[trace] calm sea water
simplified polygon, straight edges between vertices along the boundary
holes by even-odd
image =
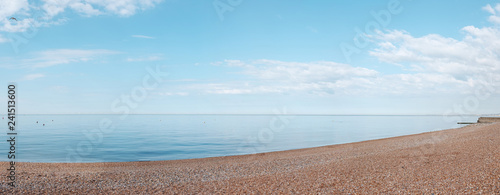
[[[116,115],[22,115],[17,118],[19,133],[16,142],[16,160],[26,162],[104,162],[167,160],[211,157],[295,149],[376,139],[453,128],[463,126],[455,124],[458,121],[476,121],[478,117],[446,118],[439,116],[307,116],[302,115],[288,116],[264,115],[129,115],[123,119]],[[7,161],[7,153],[10,147],[6,141],[1,141],[0,146],[0,160]],[[104,133],[98,129],[101,121],[112,122],[113,130],[105,129]],[[0,133],[5,140],[7,129]],[[7,120],[3,118],[2,123],[7,124]]]

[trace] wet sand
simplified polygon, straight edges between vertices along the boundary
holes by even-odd
[[[198,194],[229,193],[246,194],[250,193],[273,194],[398,194],[464,194],[489,194],[500,193],[500,123],[493,124],[474,124],[462,128],[354,143],[286,151],[237,156],[185,160],[113,163],[17,163],[18,186],[14,188],[6,186],[7,162],[1,162],[0,167],[4,168],[0,193],[62,194]]]

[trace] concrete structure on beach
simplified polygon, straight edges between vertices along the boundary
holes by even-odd
[[[500,122],[500,117],[480,117],[477,122],[478,123],[491,123]]]
[[[457,124],[468,124],[485,123],[491,123],[500,122],[500,117],[479,117],[477,121],[478,122],[457,122]]]

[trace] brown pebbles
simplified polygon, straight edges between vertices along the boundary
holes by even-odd
[[[17,163],[18,186],[14,188],[7,186],[7,162],[1,162],[0,167],[4,167],[0,193],[52,194],[215,194],[226,193],[246,194],[250,193],[261,194],[417,194],[500,194],[500,123],[493,124],[476,124],[461,128],[369,141],[296,150],[249,155],[186,160],[142,162],[107,163]]]

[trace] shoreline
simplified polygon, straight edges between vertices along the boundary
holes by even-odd
[[[149,160],[141,161],[118,161],[96,162],[69,162],[71,163],[65,162],[40,162],[20,161],[16,161],[19,163],[29,163],[52,164],[78,164],[101,163],[122,163],[145,162],[160,162],[171,161],[194,160],[198,160],[214,158],[227,157],[234,157],[252,155],[257,155],[261,154],[272,153],[287,152],[297,150],[311,149],[325,147],[329,147],[338,145],[351,144],[381,140],[401,137],[418,135],[423,134],[437,132],[450,130],[463,128],[471,125],[482,124],[492,124],[490,123],[472,123],[468,124],[460,124],[464,127],[452,128],[448,129],[434,130],[430,131],[398,136],[381,138],[376,139],[372,139],[360,141],[343,143],[335,144],[331,144],[327,145],[302,148],[283,150],[264,152],[248,154],[242,154],[222,156],[203,157],[199,158],[180,159],[164,160],[155,160],[147,161]],[[7,163],[11,161],[0,161],[0,163]]]
[[[52,163],[20,162],[16,163],[18,171],[18,186],[14,189],[6,185],[6,176],[2,177],[1,192],[20,193],[76,192],[81,193],[161,193],[246,193],[250,192],[271,193],[362,193],[377,192],[381,193],[416,192],[434,193],[455,192],[464,193],[491,192],[500,193],[500,152],[496,151],[500,146],[500,123],[468,125],[460,128],[435,131],[357,142],[281,151],[241,155],[161,161],[105,162],[81,163]],[[7,168],[8,162],[0,162],[0,166]],[[471,180],[482,181],[478,183]]]

